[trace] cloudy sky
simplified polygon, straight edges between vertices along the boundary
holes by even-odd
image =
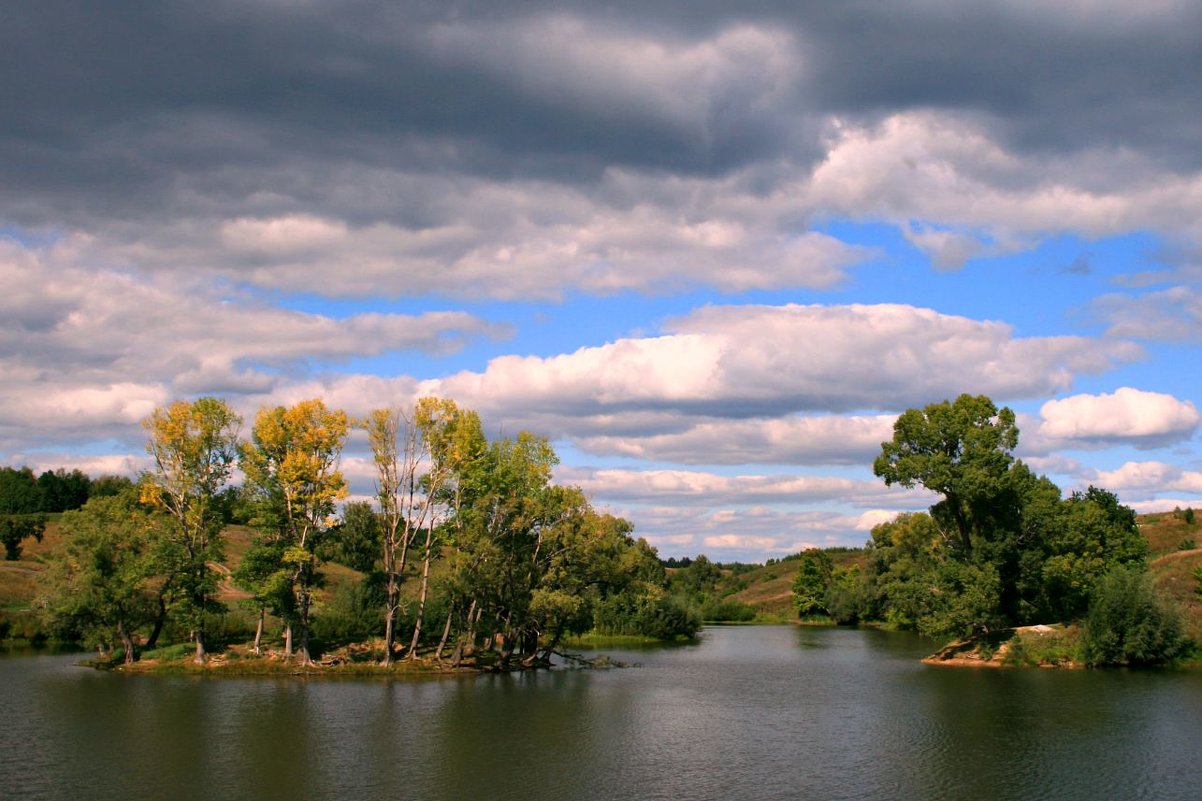
[[[761,561],[812,545],[863,544],[873,523],[931,500],[875,481],[869,468],[899,411],[967,393],[985,394],[1019,413],[1021,457],[1069,491],[1097,483],[1141,511],[1201,504],[1202,180],[1202,6],[1188,0],[1016,0],[877,2],[456,3],[383,0],[112,0],[103,4],[43,0],[0,8],[0,463],[136,472],[145,455],[140,419],[171,399],[218,394],[250,418],[259,407],[317,396],[354,414],[436,393],[478,410],[494,436],[527,428],[552,438],[562,459],[558,479],[583,486],[597,506],[628,517],[663,554]],[[344,460],[359,493],[372,487],[357,439]]]

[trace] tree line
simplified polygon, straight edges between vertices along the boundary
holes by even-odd
[[[128,478],[113,476],[103,476],[94,480],[78,469],[68,471],[62,468],[37,475],[28,467],[17,468],[6,466],[0,468],[0,542],[4,547],[6,560],[15,561],[20,558],[24,541],[31,538],[41,542],[48,516],[84,506],[89,498],[113,495],[132,485]]]
[[[905,514],[873,528],[864,563],[836,568],[829,554],[819,550],[802,552],[793,588],[795,606],[800,616],[825,615],[840,623],[878,621],[941,639],[973,636],[1011,627],[1054,622],[1084,621],[1084,660],[1093,663],[1148,664],[1174,658],[1188,646],[1179,618],[1156,594],[1146,569],[1147,543],[1138,530],[1135,513],[1110,492],[1093,486],[1064,498],[1055,483],[1034,473],[1013,455],[1019,436],[1013,412],[982,396],[961,395],[957,399],[906,411],[896,421],[892,439],[884,443],[872,469],[888,485],[921,486],[942,496],[926,513]]]
[[[120,646],[127,662],[157,643],[164,629],[181,632],[194,646],[194,660],[203,662],[213,639],[208,630],[226,609],[218,599],[225,524],[232,512],[252,525],[254,537],[230,578],[250,596],[257,623],[251,650],[262,652],[269,625],[278,625],[284,658],[306,665],[314,660],[314,632],[359,635],[373,644],[380,664],[422,657],[456,665],[473,652],[500,670],[546,664],[566,636],[590,631],[669,638],[696,634],[700,618],[668,592],[667,575],[653,547],[633,536],[630,522],[593,509],[579,488],[556,485],[551,479],[557,457],[546,439],[527,432],[489,440],[476,413],[445,399],[425,398],[408,409],[378,409],[359,421],[317,399],[260,409],[244,439],[241,419],[219,398],[202,398],[157,409],[144,422],[152,465],[130,491],[92,499],[59,519],[66,545],[48,572],[44,608],[60,630],[76,632],[96,646]],[[376,472],[373,501],[344,503],[350,491],[339,464],[343,446],[354,428],[366,434]],[[322,563],[335,558],[363,572],[362,580],[320,608],[317,594],[323,583]],[[230,487],[235,468],[245,477],[241,487]]]

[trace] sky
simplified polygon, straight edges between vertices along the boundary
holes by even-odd
[[[582,487],[597,508],[626,517],[662,555],[760,562],[815,546],[864,544],[873,525],[934,500],[875,479],[870,467],[899,412],[965,394],[984,394],[1019,415],[1019,458],[1069,492],[1100,485],[1140,512],[1202,505],[1200,341],[1202,332],[1202,5],[1188,0],[1020,0],[861,2],[419,2],[415,0],[110,0],[104,4],[43,0],[0,7],[0,463],[133,474],[146,466],[142,418],[175,399],[222,396],[250,422],[259,408],[316,397],[355,416],[436,394],[478,411],[491,437],[529,430],[551,439],[561,459],[556,480]],[[356,497],[372,494],[372,471],[357,433],[342,460]]]

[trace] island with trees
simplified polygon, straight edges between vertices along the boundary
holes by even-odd
[[[221,400],[207,397],[158,409],[144,421],[152,467],[138,480],[62,513],[55,522],[62,546],[48,557],[37,605],[56,637],[80,641],[127,666],[173,642],[176,663],[186,642],[193,665],[229,665],[231,657],[250,673],[274,661],[297,670],[346,664],[387,668],[403,661],[408,669],[515,669],[548,665],[567,637],[587,633],[657,639],[692,638],[702,620],[667,590],[667,574],[653,548],[633,535],[629,522],[594,510],[579,489],[551,481],[556,455],[545,439],[526,432],[489,441],[477,414],[445,399],[423,398],[411,410],[378,410],[358,421],[316,399],[260,410],[244,439],[239,417]],[[350,502],[339,459],[347,437],[356,426],[366,432],[376,473],[374,502]],[[244,480],[232,487],[235,468]]]

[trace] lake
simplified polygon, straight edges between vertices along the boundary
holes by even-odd
[[[1202,799],[1202,675],[1195,672],[960,669],[919,664],[931,645],[910,635],[880,631],[773,627],[707,627],[697,645],[605,652],[640,666],[602,671],[564,670],[515,675],[420,679],[303,679],[124,676],[75,667],[78,656],[0,657],[0,799],[285,799],[408,800],[531,799],[973,799]]]

